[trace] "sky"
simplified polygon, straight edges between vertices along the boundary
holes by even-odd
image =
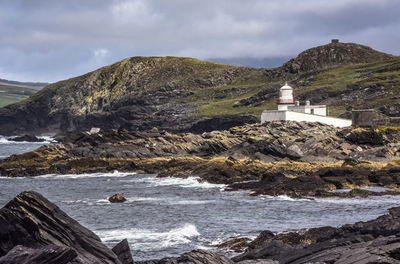
[[[236,57],[246,62],[265,60],[280,61],[280,58],[292,58],[305,49],[329,43],[332,38],[338,38],[342,42],[352,42],[366,45],[378,50],[395,55],[400,55],[400,0],[148,0],[0,0],[0,78],[21,81],[52,82],[80,75],[128,57],[137,56],[182,56],[202,59],[221,58],[225,62],[234,61]]]

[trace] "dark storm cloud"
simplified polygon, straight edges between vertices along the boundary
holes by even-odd
[[[398,15],[400,8],[400,1],[396,0],[270,0],[254,0],[250,1],[234,0],[82,0],[57,1],[51,0],[0,0],[0,78],[40,81],[53,81],[81,74],[129,56],[168,55],[204,58],[258,58],[294,56],[302,50],[329,42],[331,38],[339,38],[343,41],[361,43],[386,52],[398,55],[398,44],[400,40],[400,19]]]

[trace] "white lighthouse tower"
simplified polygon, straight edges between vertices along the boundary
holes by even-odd
[[[294,106],[296,101],[293,96],[293,88],[288,85],[286,81],[285,85],[280,88],[279,95],[279,99],[277,99],[278,111],[287,110],[289,106]]]

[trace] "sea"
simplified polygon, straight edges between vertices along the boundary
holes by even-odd
[[[36,177],[8,178],[0,175],[0,208],[22,191],[31,190],[37,191],[56,204],[70,216],[97,234],[105,244],[111,247],[123,239],[127,237],[135,260],[157,259],[169,256],[176,256],[195,249],[217,250],[216,245],[230,238],[239,237],[254,238],[262,231],[282,232],[295,229],[326,226],[336,226],[374,219],[383,214],[387,213],[387,209],[400,204],[400,196],[388,196],[348,199],[336,198],[294,199],[284,196],[273,197],[269,196],[251,196],[245,191],[225,191],[225,185],[200,182],[198,178],[188,175],[187,179],[173,178],[158,178],[157,175],[115,172],[109,173],[54,175],[44,175]],[[10,155],[30,151],[47,144],[55,144],[49,137],[43,143],[15,142],[6,137],[0,137],[0,157],[4,158]],[[116,193],[121,193],[127,198],[127,202],[120,204],[110,204],[106,198]],[[234,252],[222,252],[233,257]]]

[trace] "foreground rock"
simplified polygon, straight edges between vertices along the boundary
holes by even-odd
[[[119,260],[117,255],[103,244],[98,236],[93,233],[65,214],[62,210],[38,193],[34,192],[23,192],[17,196],[0,210],[0,255],[2,263],[77,263],[81,264],[92,263],[103,263],[124,264]]]
[[[315,228],[280,234],[273,236],[269,231],[264,232],[249,245],[248,252],[233,258],[233,260],[237,262],[245,260],[264,259],[268,259],[278,261],[282,264],[287,263],[299,264],[304,263],[380,263],[400,263],[400,207],[396,207],[389,210],[389,214],[367,222],[359,222],[355,224],[345,225],[339,228],[325,227]]]
[[[195,250],[188,253],[183,254],[179,257],[173,258],[166,258],[159,260],[155,260],[139,262],[134,262],[140,264],[231,264],[235,263],[228,258],[219,254],[207,251],[201,250]]]
[[[44,264],[42,263],[51,264],[63,264],[72,263],[73,260],[76,259],[77,255],[76,251],[68,247],[62,247],[54,245],[48,245],[37,249],[29,248],[19,245],[10,250],[4,257],[0,257],[0,264],[23,264],[27,263],[32,264]]]
[[[116,194],[112,195],[112,196],[108,198],[109,202],[114,203],[122,203],[126,201],[126,198],[120,194]]]

